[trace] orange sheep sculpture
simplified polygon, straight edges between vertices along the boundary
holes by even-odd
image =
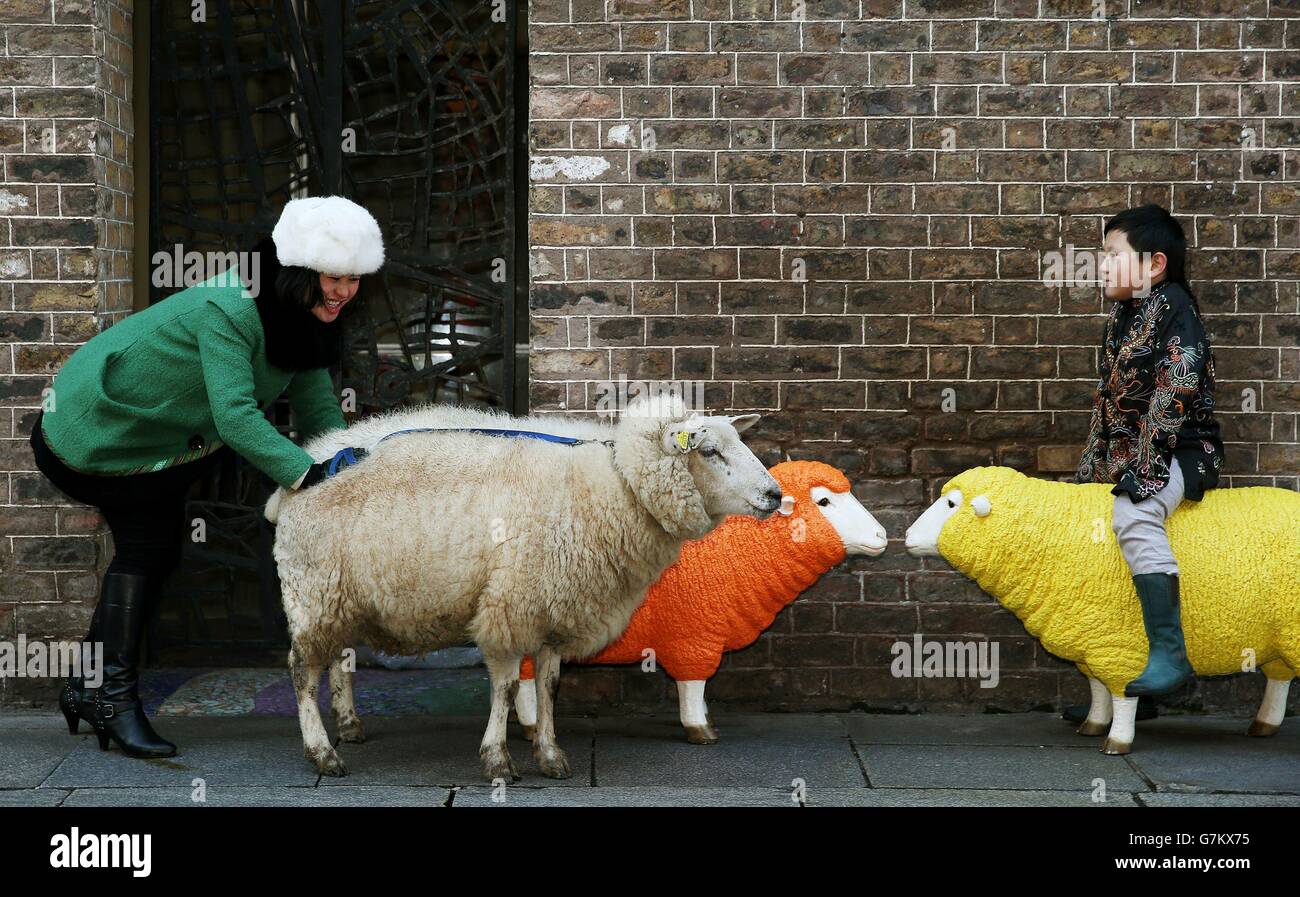
[[[681,722],[690,743],[713,744],[719,739],[708,717],[704,694],[706,682],[716,672],[724,652],[750,646],[783,608],[849,554],[877,556],[888,546],[885,530],[852,494],[849,479],[838,469],[816,461],[787,461],[770,468],[784,495],[781,509],[764,521],[732,515],[703,539],[683,544],[679,560],[652,585],[621,636],[596,655],[578,662],[594,664],[641,663],[650,656],[676,681]],[[530,738],[536,717],[536,696],[531,656],[521,664],[521,682],[514,706],[526,738]]]

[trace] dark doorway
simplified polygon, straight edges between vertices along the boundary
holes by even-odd
[[[146,22],[137,22],[137,58],[148,56],[148,253],[245,251],[271,229],[285,201],[301,196],[342,194],[371,210],[385,236],[386,267],[363,282],[365,302],[346,328],[347,352],[334,377],[341,394],[355,399],[349,418],[420,401],[475,402],[520,411],[527,385],[516,357],[516,329],[526,310],[526,278],[517,277],[526,254],[523,201],[526,185],[522,76],[527,66],[519,3],[491,0],[208,0],[200,22],[190,0],[150,0]],[[270,548],[272,532],[259,510],[275,484],[240,459],[235,459],[195,489],[190,517],[204,539],[187,541],[184,564],[171,581],[151,641],[166,663],[282,661],[287,643]],[[286,402],[267,411],[282,432],[294,434]],[[150,282],[148,302],[159,301],[176,290]]]

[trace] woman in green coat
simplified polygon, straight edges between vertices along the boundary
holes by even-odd
[[[60,706],[74,735],[82,719],[93,725],[103,750],[111,740],[132,757],[172,756],[177,748],[154,732],[138,700],[136,668],[141,630],[167,576],[179,563],[186,525],[184,510],[188,488],[233,450],[284,488],[305,488],[322,479],[329,469],[283,435],[264,417],[265,408],[286,391],[303,438],[346,425],[327,369],[340,358],[340,312],[356,297],[361,275],[373,273],[383,265],[384,251],[379,226],[366,210],[343,197],[317,197],[287,202],[270,237],[259,242],[250,257],[252,270],[223,272],[124,318],[80,347],[60,369],[30,437],[38,467],[58,489],[75,501],[99,508],[112,534],[115,553],[105,573],[87,641],[104,643],[101,687],[87,690],[80,679],[70,679],[61,693]],[[350,449],[331,469],[365,453]]]

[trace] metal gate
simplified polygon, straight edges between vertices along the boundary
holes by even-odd
[[[149,227],[151,253],[245,251],[270,231],[284,203],[297,196],[342,194],[371,210],[385,234],[386,262],[382,272],[362,279],[362,311],[345,326],[345,353],[335,377],[340,390],[353,390],[358,415],[417,401],[475,402],[515,409],[515,274],[522,251],[516,227],[516,4],[497,0],[150,0]],[[235,459],[198,487],[189,518],[206,522],[202,541],[187,540],[184,564],[170,582],[153,644],[265,648],[284,644],[284,630],[270,550],[270,533],[259,508],[275,484],[240,459]],[[272,409],[274,423],[290,433],[286,402]],[[151,302],[173,291],[151,285]]]

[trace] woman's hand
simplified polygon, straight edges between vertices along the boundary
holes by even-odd
[[[336,452],[334,456],[325,461],[312,463],[297,488],[304,489],[335,475],[342,469],[357,463],[366,457],[368,453],[365,449],[354,447],[349,447]]]

